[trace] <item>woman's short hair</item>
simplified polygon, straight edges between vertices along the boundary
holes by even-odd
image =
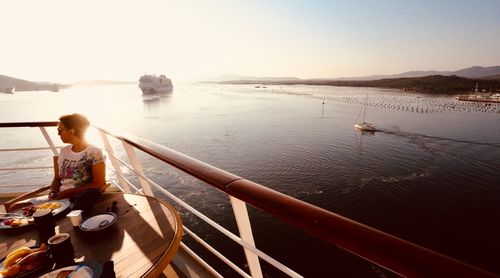
[[[87,129],[89,125],[89,123],[88,119],[84,116],[80,114],[76,113],[73,114],[65,115],[64,115],[59,118],[59,121],[63,124],[65,128],[75,130],[75,135],[80,138],[83,138]]]

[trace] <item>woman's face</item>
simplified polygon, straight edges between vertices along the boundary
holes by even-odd
[[[60,137],[63,143],[69,143],[74,135],[74,131],[75,130],[66,128],[61,122],[59,122],[57,130],[58,130],[58,134]]]

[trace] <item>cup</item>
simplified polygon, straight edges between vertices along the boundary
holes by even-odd
[[[82,220],[82,210],[73,210],[67,214],[67,217],[69,217],[71,221],[73,227],[78,227],[80,224]]]
[[[37,230],[39,234],[40,243],[45,243],[51,237],[55,235],[55,220],[53,215],[51,209],[38,209],[33,215],[34,222]]]
[[[57,268],[73,265],[75,264],[74,257],[74,250],[69,234],[65,233],[60,233],[49,238],[47,242],[49,246],[49,252],[52,256]]]

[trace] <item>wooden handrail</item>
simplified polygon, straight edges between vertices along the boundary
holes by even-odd
[[[475,277],[498,277],[493,274],[478,268],[393,236],[292,197],[240,177],[158,144],[131,134],[115,135],[108,133],[113,136],[219,189],[254,206],[341,248],[403,276],[446,277],[464,276]]]
[[[4,123],[0,123],[0,128],[11,127],[28,127],[53,126],[57,126],[58,122],[56,121],[48,121],[46,122],[14,122]]]
[[[149,154],[211,185],[224,192],[242,200],[253,206],[277,217],[334,245],[403,276],[420,277],[500,277],[494,274],[388,234],[300,200],[245,179],[161,145],[131,134],[114,134],[99,127],[98,129],[116,138],[124,141],[140,150]],[[5,126],[1,122],[0,127]],[[31,123],[34,127],[37,123]]]

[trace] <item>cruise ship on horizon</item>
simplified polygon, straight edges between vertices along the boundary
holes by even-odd
[[[143,94],[162,93],[171,93],[173,89],[173,86],[171,80],[164,75],[163,74],[159,76],[146,74],[142,76],[141,76],[139,80],[139,88],[142,90]]]

